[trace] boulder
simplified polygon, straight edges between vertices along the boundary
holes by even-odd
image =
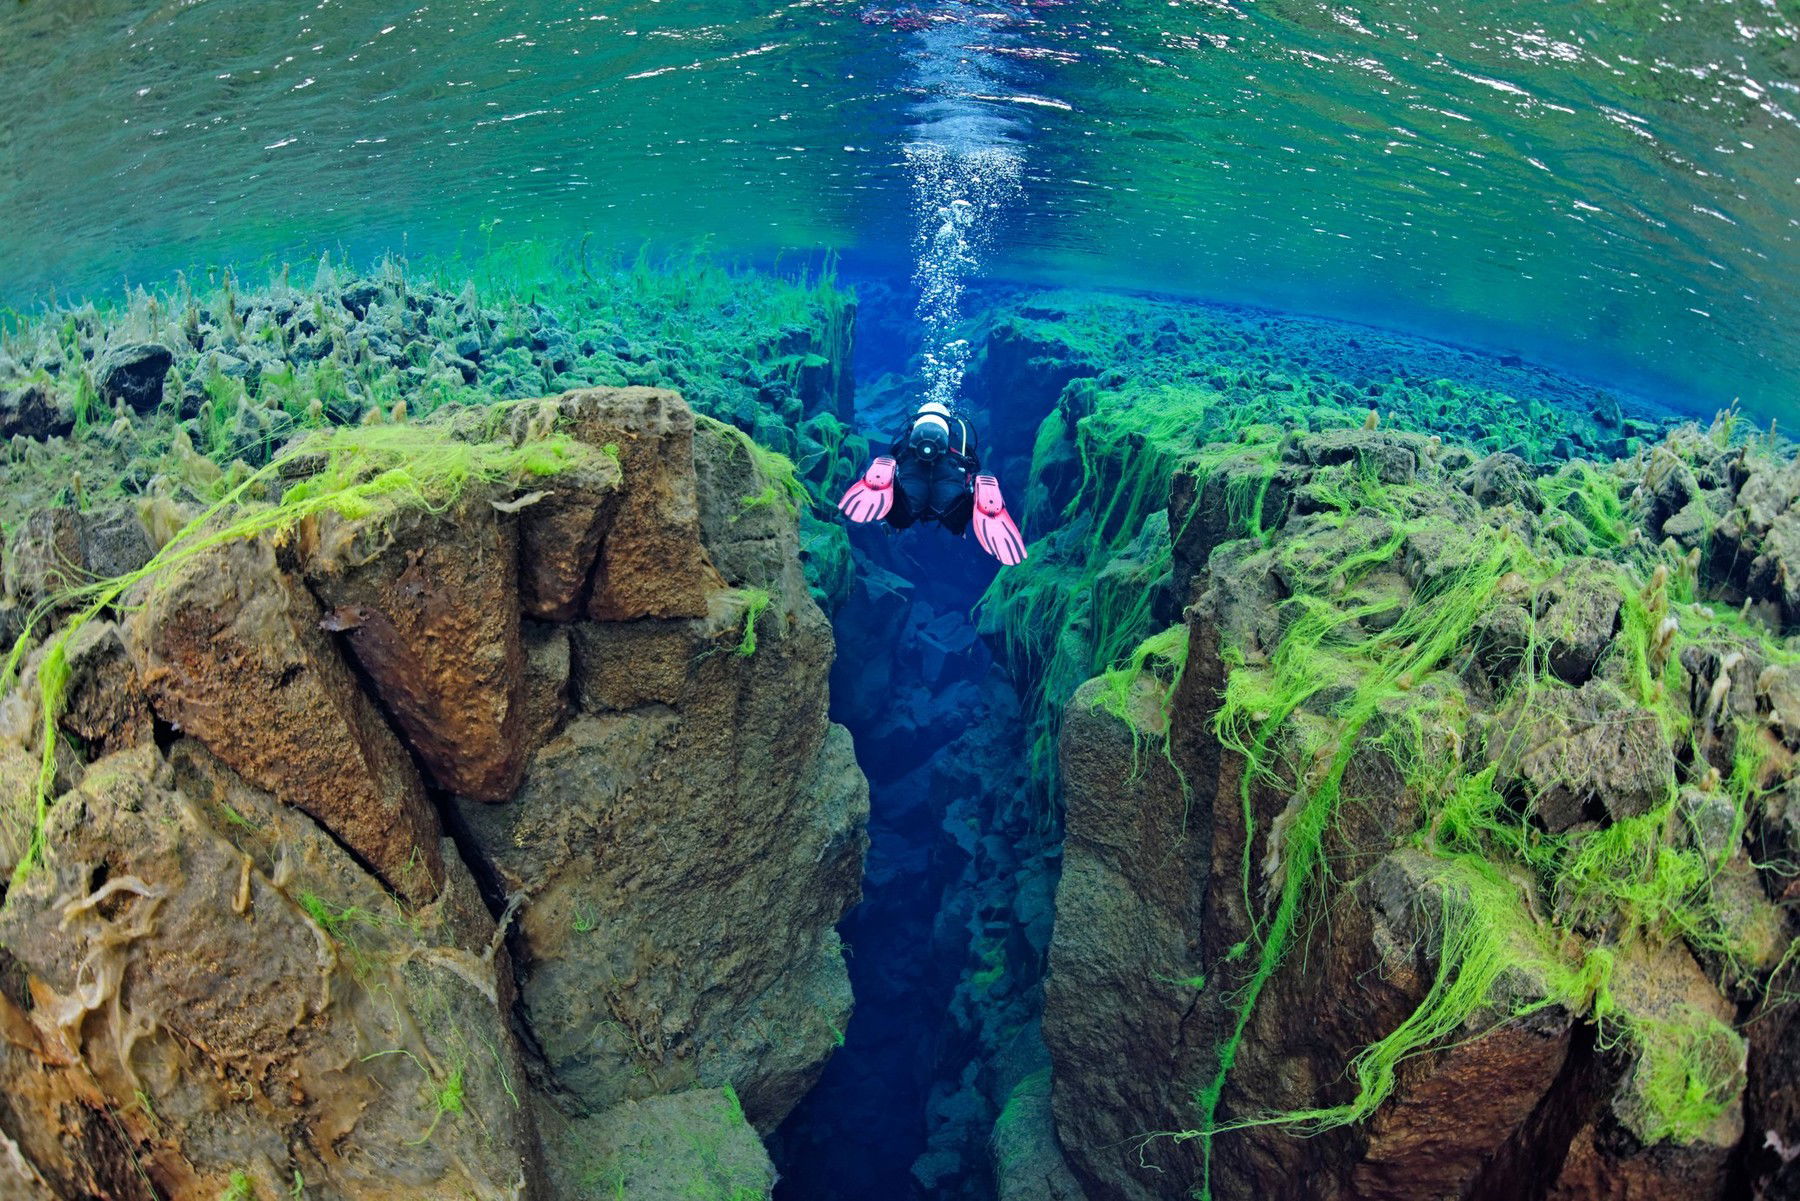
[[[130,574],[149,562],[155,551],[134,506],[119,503],[83,512],[69,506],[35,510],[28,514],[13,534],[7,548],[4,577],[6,594],[26,610],[92,580],[109,580]]]
[[[852,999],[834,924],[859,895],[868,800],[846,733],[826,720],[826,678],[833,651],[831,632],[798,571],[794,514],[783,506],[741,506],[743,495],[762,495],[756,470],[730,477],[724,468],[747,453],[733,434],[710,430],[698,439],[710,483],[689,497],[695,539],[704,528],[735,589],[712,576],[702,616],[578,622],[568,628],[572,716],[533,756],[516,800],[504,806],[456,805],[468,845],[504,892],[529,897],[519,915],[525,1019],[559,1082],[591,1112],[692,1087],[735,1086],[752,1126],[772,1130],[816,1078],[847,1023]],[[638,482],[625,455],[627,479],[609,545]]]
[[[95,375],[100,397],[110,404],[123,403],[136,413],[150,413],[162,403],[165,377],[173,362],[173,353],[164,345],[147,342],[133,342],[111,347],[101,355],[96,364]]]
[[[1356,428],[1329,430],[1296,439],[1285,451],[1284,457],[1293,462],[1302,462],[1318,466],[1348,465],[1360,472],[1366,472],[1382,484],[1394,485],[1412,482],[1427,451],[1428,438],[1416,434]]]
[[[1610,982],[1620,1028],[1629,1032],[1588,1064],[1587,1103],[1576,1108],[1577,1122],[1562,1164],[1545,1195],[1555,1201],[1707,1201],[1724,1196],[1731,1155],[1744,1135],[1743,1094],[1747,1067],[1744,1040],[1731,1029],[1734,1011],[1679,942],[1659,949],[1635,947],[1618,956]],[[1670,1095],[1679,1095],[1685,1120],[1670,1130],[1667,1115]],[[1660,1050],[1648,1050],[1645,1038],[1664,1044]]]
[[[320,515],[299,551],[308,586],[326,607],[324,627],[343,636],[387,713],[436,787],[487,802],[506,801],[516,790],[525,765],[523,648],[521,639],[517,533],[510,517],[497,512],[487,490],[470,487],[453,504],[436,511],[402,503],[351,520],[328,511]]]
[[[1485,732],[1485,754],[1498,767],[1496,786],[1527,801],[1537,819],[1551,832],[1563,832],[1584,819],[1599,817],[1615,819],[1640,815],[1669,797],[1676,767],[1674,755],[1656,714],[1628,700],[1614,685],[1595,678],[1578,689],[1544,689],[1529,699],[1517,698],[1492,718]]]
[[[1491,455],[1463,473],[1460,480],[1463,490],[1485,507],[1513,505],[1531,513],[1542,509],[1542,499],[1534,485],[1532,470],[1526,462],[1516,455],[1504,452]]]
[[[27,610],[84,582],[85,566],[82,553],[80,516],[74,509],[59,507],[32,511],[11,535],[6,548],[4,579],[6,595]]]
[[[130,504],[114,504],[82,513],[80,520],[80,542],[83,565],[93,577],[103,580],[115,579],[135,572],[149,563],[155,552],[136,507]]]
[[[508,806],[461,808],[475,841],[509,892],[531,895],[519,923],[527,954],[523,996],[527,1022],[561,1083],[592,1109],[693,1085],[735,1085],[755,1126],[771,1130],[810,1087],[848,1020],[851,1000],[834,922],[858,896],[868,796],[844,732],[837,728],[795,774],[787,760],[761,758],[767,726],[719,730],[655,704],[625,712],[579,717],[537,754],[519,799]],[[664,774],[665,763],[682,763],[680,774]]]
[[[299,578],[279,566],[271,539],[260,537],[227,542],[191,556],[138,594],[126,641],[157,715],[177,730],[197,738],[251,784],[308,813],[379,874],[391,888],[415,900],[430,899],[443,879],[437,819],[407,752],[389,729],[319,625],[325,615]]]
[[[1549,665],[1553,673],[1564,682],[1579,686],[1587,681],[1618,629],[1622,601],[1619,569],[1598,559],[1577,558],[1540,590],[1534,601],[1538,634],[1545,639]]]
[[[519,510],[519,591],[525,615],[541,621],[570,621],[580,613],[606,535],[621,503],[622,474],[619,443],[600,443],[598,453],[579,459],[544,484],[541,498]],[[563,411],[562,400],[522,406],[515,412],[511,429],[515,438],[523,437],[535,421],[543,428],[553,428]]]
[[[30,383],[22,386],[0,389],[0,438],[9,440],[16,436],[39,440],[65,436],[72,432],[74,425],[73,411],[60,400],[50,386],[40,383]]]
[[[142,1182],[155,1181],[158,1196],[285,1195],[302,1179],[307,1192],[364,1201],[395,1197],[518,1196],[541,1178],[530,1114],[515,1100],[525,1081],[498,999],[497,965],[489,949],[494,929],[465,871],[453,870],[433,906],[405,910],[324,829],[242,781],[190,740],[181,740],[169,762],[150,744],[102,760],[50,812],[45,861],[12,886],[0,918],[8,985],[0,1002],[0,1127],[13,1152],[59,1196],[150,1197]]]

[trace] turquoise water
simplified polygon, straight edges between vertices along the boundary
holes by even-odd
[[[1800,191],[1800,32],[1791,3],[1357,4],[1061,0],[887,8],[843,3],[437,3],[28,2],[0,17],[0,292],[15,306],[153,277],[198,263],[299,257],[321,247],[468,254],[507,240],[592,238],[605,247],[700,243],[752,261],[831,248],[852,268],[906,272],[914,261],[919,140],[1007,147],[1018,174],[982,229],[982,274],[1177,292],[1365,320],[1530,357],[1705,410],[1739,397],[1762,415],[1790,411],[1800,374],[1796,193]]]

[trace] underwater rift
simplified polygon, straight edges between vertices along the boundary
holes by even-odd
[[[52,1201],[1578,1201],[1800,1201],[1800,346],[1799,25],[1775,0],[1472,4],[1049,0],[365,4],[95,0],[0,13],[0,630],[0,1197]],[[1022,528],[1028,556],[985,554],[1001,516]],[[919,465],[945,495],[903,495]]]

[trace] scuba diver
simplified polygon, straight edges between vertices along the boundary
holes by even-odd
[[[976,438],[970,426],[941,403],[929,400],[918,408],[906,433],[894,443],[888,455],[876,457],[863,476],[846,491],[838,507],[854,523],[886,521],[891,528],[904,529],[920,521],[934,521],[957,537],[972,523],[981,548],[1004,565],[1016,565],[1028,557],[1022,535],[1007,511],[996,477],[979,473]]]

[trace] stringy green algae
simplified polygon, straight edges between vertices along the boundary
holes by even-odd
[[[1437,974],[1424,1000],[1400,1026],[1358,1054],[1348,1067],[1356,1093],[1342,1105],[1218,1121],[1218,1106],[1261,992],[1292,950],[1330,877],[1324,845],[1341,804],[1344,775],[1376,711],[1464,653],[1477,620],[1509,574],[1540,583],[1560,570],[1560,556],[1536,552],[1508,530],[1482,529],[1468,539],[1463,563],[1436,586],[1421,590],[1386,631],[1361,637],[1356,623],[1383,606],[1336,602],[1316,593],[1292,598],[1293,617],[1266,670],[1241,667],[1231,673],[1215,726],[1220,742],[1246,760],[1240,794],[1245,832],[1242,873],[1253,936],[1231,952],[1251,965],[1229,1003],[1234,1015],[1211,1078],[1195,1095],[1202,1123],[1181,1136],[1209,1141],[1216,1133],[1257,1125],[1279,1125],[1310,1134],[1367,1119],[1393,1091],[1400,1062],[1445,1040],[1485,1011],[1498,1023],[1561,1004],[1598,1022],[1604,1046],[1629,1040],[1637,1052],[1647,1140],[1697,1137],[1732,1100],[1730,1071],[1742,1058],[1743,1038],[1707,1014],[1686,1022],[1646,1019],[1618,1011],[1610,995],[1613,950],[1581,940],[1572,928],[1603,916],[1621,918],[1620,939],[1664,940],[1678,936],[1738,963],[1744,953],[1710,895],[1716,870],[1698,850],[1673,845],[1674,780],[1662,806],[1591,833],[1545,834],[1498,795],[1492,767],[1473,775],[1462,769],[1461,731],[1452,719],[1430,731],[1414,709],[1373,744],[1394,760],[1426,807],[1417,844],[1438,863]],[[1645,639],[1667,610],[1667,596],[1637,587],[1621,570],[1617,579],[1626,610],[1612,654],[1623,655],[1640,704],[1657,713],[1671,736],[1685,732],[1684,716],[1671,704],[1680,670],[1672,647],[1655,669]],[[1300,793],[1280,845],[1281,886],[1270,917],[1256,921],[1253,791],[1259,781]],[[1413,524],[1402,519],[1404,488],[1359,487],[1356,507],[1394,520],[1397,534],[1369,552],[1341,560],[1328,578],[1341,594],[1359,575],[1391,557]],[[1291,715],[1326,689],[1347,686],[1348,698],[1324,707],[1337,721],[1334,739],[1303,746],[1283,767],[1277,745]],[[1590,469],[1576,468],[1548,480],[1550,496],[1586,495],[1596,519],[1585,523],[1597,535],[1618,530],[1617,494],[1597,489]],[[1738,732],[1735,845],[1758,767],[1749,730]],[[1535,692],[1558,685],[1544,678],[1541,647],[1529,648],[1517,683],[1528,711]],[[1560,920],[1546,921],[1531,908],[1534,894],[1557,899]],[[1510,973],[1522,973],[1533,985],[1520,991],[1501,987]]]
[[[67,649],[77,632],[141,584],[165,581],[172,570],[227,542],[288,532],[306,518],[329,511],[351,519],[365,518],[384,507],[417,507],[436,511],[454,503],[467,486],[553,476],[598,451],[557,434],[521,443],[460,441],[438,427],[410,425],[341,428],[314,433],[283,452],[186,523],[144,567],[124,575],[79,586],[44,600],[33,610],[0,671],[0,692],[12,686],[38,629],[61,611],[75,611],[50,638],[37,672],[41,748],[39,775],[30,799],[30,833],[12,879],[17,885],[42,858],[44,825],[54,790],[59,723],[68,678]],[[289,476],[304,473],[306,477],[286,488],[273,503],[257,500]],[[507,406],[495,406],[490,415],[497,419]]]
[[[1091,411],[1074,422],[1073,435],[1082,470],[1080,481],[1063,512],[1064,528],[1033,545],[1033,558],[996,576],[980,603],[985,631],[996,634],[1015,677],[1034,683],[1026,691],[1030,775],[1047,798],[1054,795],[1056,746],[1062,706],[1083,681],[1121,665],[1150,631],[1155,582],[1170,566],[1170,547],[1182,531],[1147,545],[1141,534],[1146,522],[1167,509],[1171,484],[1179,468],[1195,474],[1198,488],[1218,465],[1247,454],[1261,457],[1268,470],[1259,480],[1236,480],[1227,501],[1230,522],[1250,534],[1261,535],[1263,497],[1274,469],[1278,432],[1251,422],[1252,413],[1222,411],[1216,394],[1193,388],[1167,387],[1140,392],[1095,394]],[[1060,409],[1045,420],[1038,435],[1031,478],[1038,481],[1069,430]],[[1106,577],[1108,567],[1134,564],[1137,570],[1114,585]],[[1033,503],[1040,510],[1049,502],[1041,493]]]
[[[1318,472],[1311,498],[1339,523],[1385,521],[1392,528],[1356,553],[1309,564],[1298,544],[1276,545],[1293,578],[1305,581],[1267,668],[1249,667],[1238,650],[1215,726],[1220,742],[1244,756],[1242,885],[1253,934],[1228,957],[1247,964],[1248,975],[1227,1000],[1232,1016],[1210,1080],[1195,1093],[1202,1124],[1175,1137],[1205,1139],[1209,1172],[1197,1195],[1209,1196],[1212,1135],[1259,1124],[1313,1134],[1366,1119],[1394,1092],[1400,1063],[1449,1039],[1485,1012],[1497,1024],[1560,1004],[1597,1022],[1603,1046],[1631,1045],[1647,1141],[1698,1138],[1733,1100],[1733,1066],[1742,1063],[1743,1037],[1707,1013],[1676,1020],[1622,1013],[1611,994],[1615,947],[1681,937],[1743,975],[1750,955],[1710,895],[1722,864],[1674,841],[1675,786],[1653,811],[1591,832],[1547,836],[1494,789],[1494,768],[1472,774],[1463,767],[1467,713],[1446,711],[1421,688],[1375,739],[1425,806],[1415,844],[1431,856],[1437,971],[1414,1014],[1347,1065],[1355,1093],[1344,1104],[1218,1121],[1218,1107],[1260,993],[1306,931],[1330,876],[1324,847],[1342,800],[1343,776],[1376,714],[1466,653],[1475,626],[1503,584],[1535,588],[1558,573],[1568,553],[1615,552],[1635,543],[1619,472],[1576,462],[1535,482],[1546,509],[1542,539],[1530,545],[1509,529],[1483,527],[1466,536],[1462,562],[1412,599],[1387,630],[1366,636],[1359,622],[1392,609],[1394,601],[1357,598],[1357,580],[1390,562],[1420,520],[1416,485],[1388,486],[1361,462],[1345,473]],[[1226,497],[1229,527],[1269,542],[1262,509],[1281,433],[1243,420],[1236,442],[1193,447],[1194,425],[1217,428],[1210,404],[1164,393],[1175,411],[1146,436],[1130,406],[1098,410],[1075,423],[1083,480],[1064,514],[1083,538],[1075,552],[1002,575],[989,595],[1009,659],[1034,669],[1047,710],[1072,689],[1084,666],[1104,673],[1095,703],[1127,721],[1134,734],[1134,776],[1144,735],[1132,713],[1133,689],[1147,670],[1164,674],[1162,731],[1185,660],[1186,629],[1179,626],[1125,651],[1120,640],[1141,633],[1148,613],[1138,600],[1094,613],[1098,576],[1166,497],[1173,470],[1186,464],[1200,486],[1232,456],[1262,469],[1234,472]],[[1638,546],[1629,557],[1653,579],[1646,587],[1620,568],[1621,627],[1610,651],[1633,698],[1654,714],[1672,743],[1693,737],[1685,708],[1671,702],[1683,686],[1679,646],[1728,634],[1762,641],[1772,661],[1785,657],[1747,623],[1694,607],[1688,624],[1705,628],[1654,647],[1673,600],[1693,601],[1699,583],[1690,570],[1650,572],[1657,554]],[[1292,776],[1301,794],[1279,837],[1280,883],[1272,914],[1256,917],[1252,789],[1259,780],[1287,787]],[[1752,730],[1734,736],[1734,767],[1725,785],[1737,813],[1725,856],[1740,842],[1762,763]],[[1289,717],[1329,688],[1347,695],[1329,706],[1336,737],[1280,752]],[[1532,643],[1513,686],[1525,703],[1550,686],[1542,646]],[[1034,769],[1042,777],[1054,735],[1054,711],[1040,713]],[[1066,434],[1058,413],[1039,431],[1039,465]],[[1612,918],[1618,943],[1590,944],[1573,927],[1604,928]],[[1556,921],[1536,912],[1540,896],[1554,899]],[[1076,619],[1089,622],[1086,640],[1068,636]]]

